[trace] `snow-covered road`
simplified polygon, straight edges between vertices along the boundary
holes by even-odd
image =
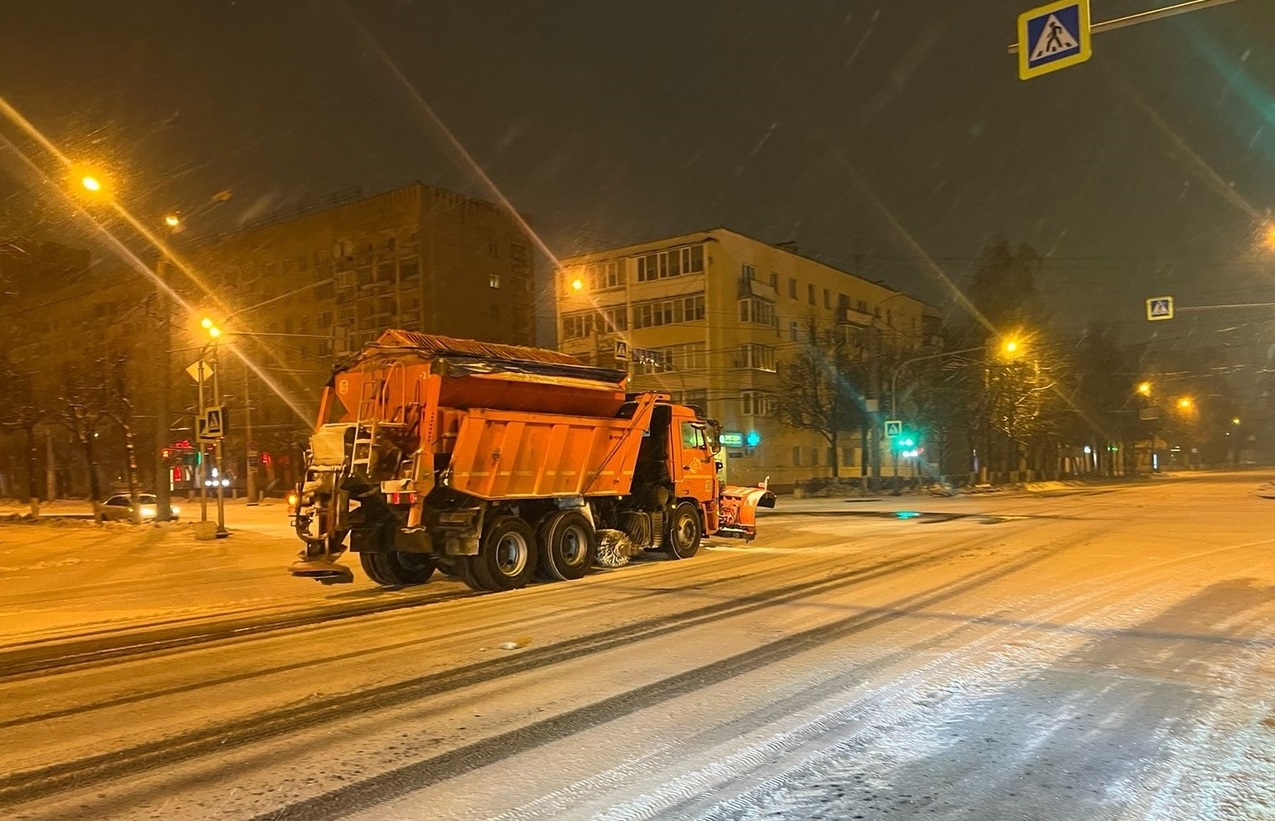
[[[412,590],[383,591],[366,583],[328,588],[291,579],[281,570],[296,547],[261,510],[246,513],[234,538],[196,544],[183,529],[0,524],[0,766],[0,816],[21,818],[425,819],[690,818],[1267,819],[1275,813],[1275,502],[1252,492],[1271,476],[1242,473],[1191,477],[1115,489],[931,499],[801,501],[766,516],[752,545],[721,542],[687,562],[651,561],[572,582],[478,597],[446,579]]]

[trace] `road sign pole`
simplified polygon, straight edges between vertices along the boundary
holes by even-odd
[[[208,507],[205,458],[206,452],[203,440],[199,436],[201,420],[203,419],[205,410],[204,377],[204,360],[201,352],[197,365],[198,397],[197,411],[193,426],[198,443],[198,459],[196,476],[200,497],[200,522],[208,522]]]
[[[1120,18],[1094,23],[1090,27],[1091,34],[1096,34],[1108,31],[1140,24],[1217,6],[1228,4],[1236,0],[1188,0],[1173,6],[1146,11]],[[1012,54],[1019,53],[1020,43],[1013,43],[1008,46],[1008,53]]]
[[[230,535],[225,526],[224,490],[225,474],[223,455],[224,429],[223,436],[219,436],[214,444],[218,469],[217,494],[217,524],[216,535],[219,539]],[[219,355],[219,345],[213,344],[213,389],[216,405],[219,410],[223,407],[219,381],[220,368]],[[222,427],[223,421],[219,417],[218,428]]]

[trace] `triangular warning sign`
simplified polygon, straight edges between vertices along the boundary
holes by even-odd
[[[1079,44],[1075,37],[1059,19],[1056,15],[1050,14],[1030,55],[1030,60],[1034,61],[1063,52],[1079,48]]]

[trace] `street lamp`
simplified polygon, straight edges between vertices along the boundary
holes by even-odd
[[[1148,398],[1151,395],[1152,387],[1150,382],[1144,381],[1139,383],[1136,389],[1137,393]]]
[[[1185,411],[1191,409],[1193,406],[1193,400],[1189,397],[1181,397],[1177,403],[1177,407],[1181,410]]]
[[[87,190],[94,193],[100,192],[102,185],[99,179],[91,175],[84,175],[81,180],[81,185]]]
[[[181,221],[178,215],[174,214],[169,214],[164,217],[164,224],[170,228],[175,228],[180,227]]]
[[[200,352],[198,363],[199,401],[199,413],[201,417],[205,415],[207,410],[204,392],[204,358],[210,348],[212,352],[212,368],[214,407],[221,408],[219,349],[221,331],[210,318],[204,317],[200,322],[201,327],[206,331],[210,339]],[[220,469],[223,464],[222,438],[218,437],[213,448],[218,466],[213,473],[217,495],[217,522],[216,537],[223,538],[230,535],[225,526],[224,489],[228,481],[220,476]],[[209,483],[203,472],[203,461],[204,445],[200,437],[200,465],[201,521],[207,521],[207,488]]]

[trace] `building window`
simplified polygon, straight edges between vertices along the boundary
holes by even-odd
[[[796,321],[790,321],[789,325],[790,335],[790,341],[796,342],[800,340],[800,332],[799,323]]]
[[[631,348],[629,352],[630,373],[637,375],[666,372],[674,369],[671,355],[664,350],[658,349]]]
[[[771,288],[775,290],[777,295],[778,291],[779,279],[779,274],[776,272],[771,272],[770,277],[770,282]]]
[[[671,394],[674,402],[686,405],[694,406],[706,411],[707,407],[707,390],[703,389],[694,389]]]
[[[760,391],[742,391],[741,396],[741,413],[746,416],[767,416],[774,415],[777,410],[777,400],[773,395]]]
[[[776,351],[774,347],[765,345],[747,343],[740,346],[735,367],[740,368],[776,372]]]
[[[704,295],[694,296],[674,299],[658,300],[634,304],[633,309],[633,325],[635,329],[702,320],[705,316]]]
[[[489,275],[489,286],[493,289],[499,289],[501,286],[501,276],[497,273],[493,273]]]
[[[816,304],[816,288],[814,284],[809,284],[807,290],[808,298],[808,302],[811,306]]]
[[[823,307],[826,309],[831,309],[831,294],[830,290],[825,288],[823,291]]]
[[[489,243],[489,255],[495,258],[499,258],[500,254],[500,243],[494,241]]]
[[[628,329],[628,321],[627,306],[618,306],[620,307],[605,309],[600,312],[602,321],[601,328],[607,332],[624,331]]]
[[[755,265],[747,264],[741,264],[741,272],[743,279],[749,281],[757,279],[757,269]]]
[[[810,447],[810,465],[816,468],[819,464],[819,447]]]
[[[567,314],[562,317],[562,339],[566,340],[579,339],[589,336],[593,330],[593,313],[580,313],[578,314]]]
[[[792,463],[796,468],[801,466],[801,446],[793,446],[792,453]]]
[[[702,273],[704,269],[704,261],[703,244],[644,255],[637,257],[638,282],[645,282],[692,273]]]
[[[893,318],[892,309],[887,309],[886,314],[887,320],[887,325],[893,327]]]
[[[510,258],[514,263],[521,264],[525,264],[527,260],[527,247],[520,244],[510,243],[509,248]]]
[[[598,291],[621,287],[624,285],[623,269],[617,261],[606,261],[585,266],[585,281],[591,291]]]
[[[332,323],[333,315],[330,311],[320,312],[317,318],[317,328],[324,329],[331,327]]]
[[[857,310],[862,313],[868,313],[868,304],[866,300],[859,299],[861,300],[857,300]]]
[[[788,295],[790,299],[795,300],[797,299],[797,282],[796,278],[789,278],[788,283]]]
[[[759,324],[771,327],[776,327],[776,316],[775,307],[772,303],[756,298],[747,298],[739,300],[739,318],[741,322]]]

